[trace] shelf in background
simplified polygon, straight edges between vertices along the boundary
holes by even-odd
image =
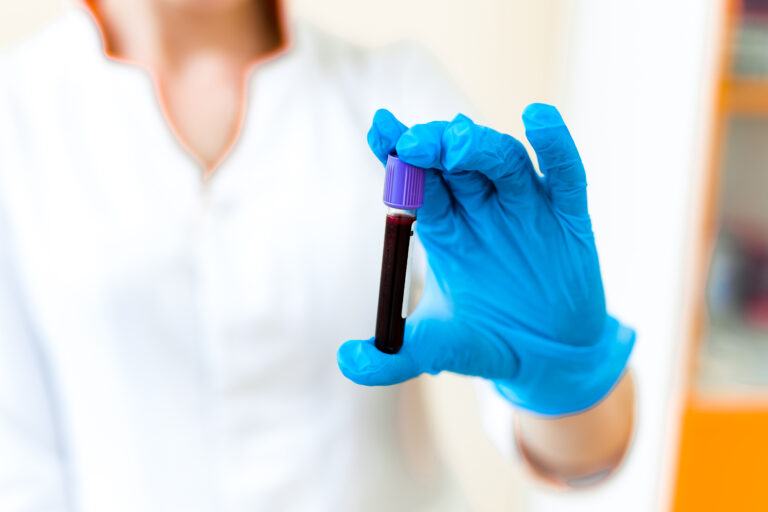
[[[768,77],[764,78],[743,78],[739,77],[726,80],[723,86],[724,90],[725,108],[727,112],[748,115],[768,115]]]

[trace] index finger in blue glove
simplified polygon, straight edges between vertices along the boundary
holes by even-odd
[[[379,109],[374,115],[372,125],[367,135],[367,140],[371,149],[380,161],[385,165],[389,154],[395,151],[397,143],[402,135],[409,129],[398,120],[392,113],[385,109]],[[424,204],[418,213],[419,219],[426,223],[434,219],[444,218],[451,205],[451,198],[445,183],[439,173],[430,169],[431,165],[423,166],[428,169],[425,179]],[[439,137],[436,142],[439,146]],[[443,133],[441,128],[438,133]],[[448,124],[442,122],[435,123]]]
[[[402,123],[389,111],[385,109],[380,109],[375,112],[373,119],[372,125],[367,134],[367,141],[372,151],[379,160],[385,165],[389,154],[394,151],[396,144],[400,137],[408,128]]]
[[[574,142],[569,131],[557,109],[550,105],[535,103],[528,106],[523,113],[523,121],[526,128],[526,135],[536,153],[540,169],[543,174],[554,205],[564,213],[581,217],[588,216],[585,170]]]

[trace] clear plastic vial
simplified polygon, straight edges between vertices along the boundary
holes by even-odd
[[[408,299],[410,284],[412,245],[416,211],[423,203],[425,170],[406,164],[391,154],[387,160],[385,183],[384,202],[388,207],[386,221],[375,337],[375,345],[380,351],[391,354],[397,353],[402,346],[406,319],[408,310]]]

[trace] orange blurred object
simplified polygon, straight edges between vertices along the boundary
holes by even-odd
[[[766,462],[768,458],[768,410],[735,409],[731,410],[698,407],[692,403],[684,414],[677,489],[673,510],[680,512],[723,511],[749,511],[768,510],[768,486],[766,482]]]

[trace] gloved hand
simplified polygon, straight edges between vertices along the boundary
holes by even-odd
[[[634,332],[606,314],[604,293],[587,204],[585,171],[573,141],[558,111],[550,105],[532,104],[522,114],[527,136],[536,153],[543,178],[538,176],[524,146],[512,137],[475,124],[462,114],[450,122],[436,121],[407,128],[385,109],[376,112],[368,137],[370,147],[383,164],[392,150],[406,163],[427,169],[424,205],[417,212],[416,232],[426,252],[428,268],[423,296],[414,313],[407,319],[403,349],[393,356],[376,350],[372,339],[347,341],[336,354],[341,372],[354,382],[366,385],[391,385],[425,373],[435,374],[445,370],[494,380],[500,392],[513,403],[544,416],[571,413],[588,408],[605,396],[621,376],[634,342]]]

